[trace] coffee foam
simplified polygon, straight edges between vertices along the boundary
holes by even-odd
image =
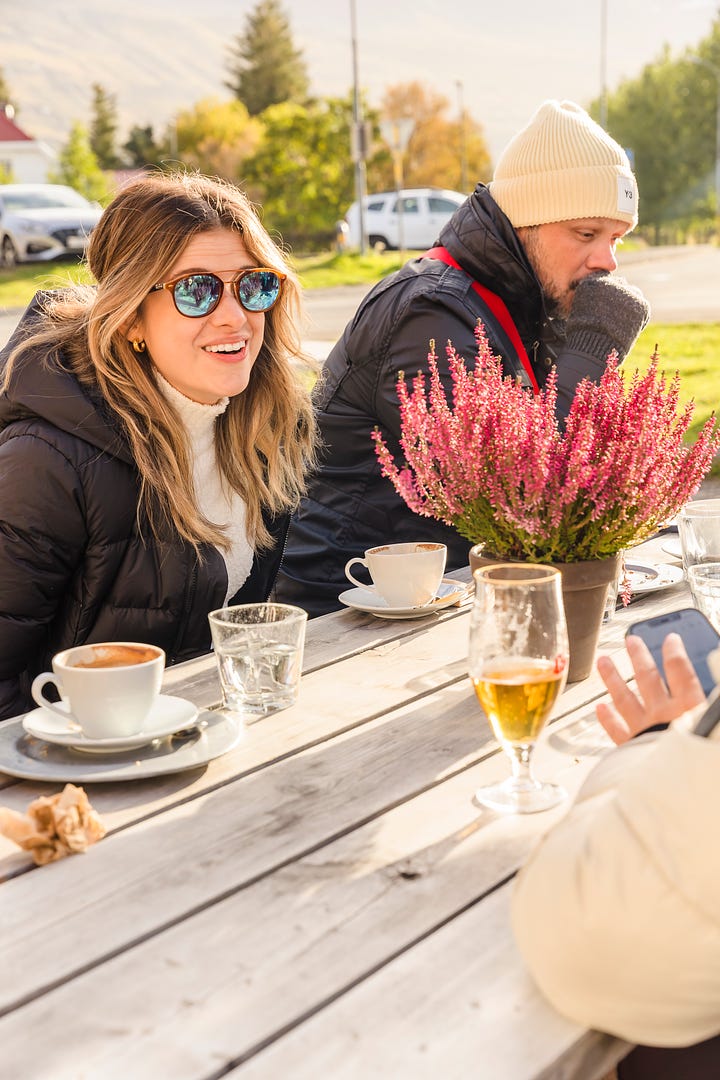
[[[129,666],[146,663],[158,658],[158,650],[149,646],[112,645],[91,648],[93,655],[92,659],[78,661],[71,664],[73,668],[93,669]]]

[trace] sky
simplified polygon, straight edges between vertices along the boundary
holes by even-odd
[[[400,82],[421,81],[448,98],[450,115],[457,114],[461,104],[483,128],[493,160],[546,97],[569,98],[587,107],[606,84],[610,92],[624,78],[633,78],[668,45],[674,57],[706,37],[720,9],[720,0],[509,0],[491,4],[476,0],[440,4],[435,0],[355,0],[358,81],[371,105],[379,107],[385,88]],[[27,132],[59,148],[73,120],[89,121],[92,82],[100,82],[116,99],[122,126],[152,123],[160,133],[176,111],[206,97],[228,98],[225,86],[227,52],[257,0],[123,0],[0,0],[0,66],[22,108],[16,119]],[[313,92],[319,96],[346,95],[353,87],[352,0],[284,0],[295,43],[303,52]]]

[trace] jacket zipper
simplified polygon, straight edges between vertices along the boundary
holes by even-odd
[[[176,662],[176,656],[179,651],[181,643],[184,638],[192,608],[197,585],[198,573],[198,564],[196,555],[193,565],[187,590],[186,590],[183,610],[177,635],[173,647],[170,663],[172,664]]]

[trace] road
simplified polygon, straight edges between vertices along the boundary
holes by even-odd
[[[656,248],[620,254],[620,273],[642,290],[652,306],[652,321],[658,323],[699,322],[720,322],[720,249],[708,245]],[[310,351],[321,360],[338,337],[370,286],[360,285],[311,290],[306,293],[307,320],[306,343]],[[18,312],[0,312],[0,344],[4,344],[17,322]]]

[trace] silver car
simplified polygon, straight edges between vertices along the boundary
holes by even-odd
[[[62,257],[80,256],[84,252],[90,233],[102,214],[102,209],[98,203],[92,203],[69,186],[49,184],[0,184],[0,266],[11,267],[20,262],[46,261]]]

